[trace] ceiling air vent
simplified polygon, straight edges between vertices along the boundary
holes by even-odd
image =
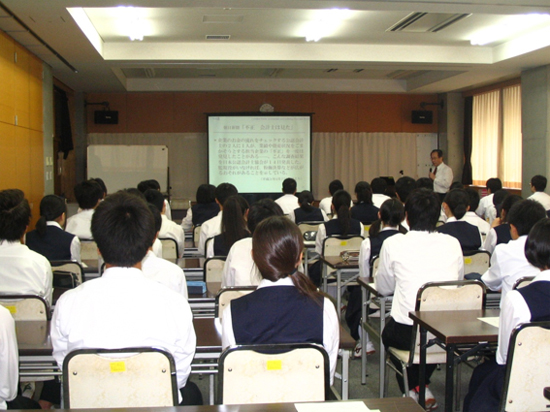
[[[207,35],[205,36],[206,40],[228,40],[232,37],[229,35]]]
[[[325,71],[328,73],[335,72],[339,69],[335,68],[332,68]]]
[[[419,33],[436,32],[440,31],[467,17],[472,15],[468,13],[460,14],[438,13],[414,12],[408,15],[391,26],[385,31],[397,32],[401,31],[406,32],[414,32]]]

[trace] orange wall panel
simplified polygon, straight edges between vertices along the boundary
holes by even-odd
[[[5,34],[0,32],[0,114],[0,122],[14,124],[15,108],[14,99],[14,84],[13,80],[14,74],[14,60],[15,44],[13,40]]]
[[[42,83],[43,69],[42,62],[37,58],[33,56],[30,56],[29,67],[29,104],[30,122],[29,126],[32,130],[43,131],[43,96]]]
[[[30,57],[30,53],[16,42],[15,51],[17,54],[17,61],[15,62],[14,69],[15,105],[15,114],[17,117],[17,126],[28,128],[30,125],[30,79],[29,71]]]
[[[127,122],[127,133],[149,133],[153,132],[166,133],[174,132],[174,97],[173,93],[132,93],[127,95],[127,112],[126,116]]]
[[[0,190],[15,188],[12,178],[16,169],[16,165],[18,161],[15,155],[15,126],[7,123],[0,122]]]
[[[315,113],[313,117],[313,132],[358,132],[357,123],[358,110],[357,101],[358,95],[352,94],[326,94],[317,96],[320,98],[313,98],[312,111]]]

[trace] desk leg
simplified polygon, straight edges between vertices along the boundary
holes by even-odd
[[[214,378],[215,378],[214,374],[210,374],[209,377],[209,384],[210,388],[209,393],[209,403],[210,405],[214,405],[214,397],[215,399],[214,389],[215,385],[214,384]]]
[[[349,393],[348,395],[349,388],[349,370],[350,350],[342,350],[342,385],[341,390],[342,396],[342,400],[349,400]]]
[[[425,408],[425,397],[426,375],[426,363],[427,341],[427,333],[426,328],[420,327],[420,348],[419,371],[419,403],[421,407]],[[416,328],[416,324],[413,326]]]
[[[454,384],[454,359],[455,345],[448,344],[450,345],[446,345],[446,370],[445,393],[445,411],[453,411]]]
[[[337,284],[337,309],[339,320],[341,320],[341,312],[342,314],[341,307],[341,270],[337,270],[336,272]]]
[[[328,265],[321,263],[322,265],[322,276],[323,292],[327,293],[328,291],[328,282],[327,278],[328,274]],[[339,308],[336,309],[339,310]]]
[[[385,348],[382,341],[382,333],[384,329],[385,325],[386,309],[386,298],[380,298],[380,319],[379,342],[380,353],[379,368],[379,397],[382,398],[384,397],[385,367]]]
[[[366,332],[364,324],[367,320],[367,291],[365,287],[361,287],[362,291],[362,305],[361,328],[361,333],[360,337],[361,343],[361,381],[362,385],[366,385],[366,368],[367,364],[366,345]]]

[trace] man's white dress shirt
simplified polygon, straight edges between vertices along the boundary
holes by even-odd
[[[282,208],[283,214],[287,215],[294,211],[296,208],[300,207],[299,203],[298,202],[298,198],[293,194],[285,194],[274,201]]]
[[[451,168],[442,162],[436,169],[435,178],[433,182],[434,184],[434,192],[439,193],[446,193],[448,192],[453,181],[453,173]]]
[[[237,286],[246,286],[259,285],[262,279],[261,275],[252,257],[252,238],[248,237],[240,240],[234,243],[230,250],[224,265],[221,285],[222,287]]]
[[[6,410],[7,406],[6,401],[11,401],[17,396],[17,392],[19,380],[19,367],[18,348],[15,327],[15,322],[8,309],[0,305],[0,410]]]
[[[370,272],[371,246],[371,241],[368,236],[361,244],[359,255],[359,273],[361,277],[368,277],[371,275]],[[394,230],[399,230],[395,227],[388,226],[382,228],[381,231]],[[402,234],[398,233],[397,236]]]
[[[456,238],[442,233],[413,230],[402,236],[392,236],[383,243],[380,255],[380,261],[377,273],[375,277],[375,284],[379,293],[383,295],[394,295],[391,314],[396,322],[407,325],[412,325],[413,321],[409,318],[409,312],[415,310],[416,298],[419,288],[426,283],[430,282],[462,280],[464,275],[463,256],[460,244]]]
[[[204,222],[201,226],[198,248],[198,253],[201,255],[205,255],[205,244],[207,239],[215,236],[221,233],[221,225],[222,221],[223,211],[220,211],[216,216]]]
[[[490,233],[491,227],[489,223],[478,216],[475,212],[471,211],[469,211],[459,220],[461,221],[465,221],[475,226],[477,226],[481,234],[486,236]]]
[[[12,242],[5,241],[0,241],[0,293],[9,294],[32,294],[37,295],[43,298],[51,305],[52,301],[52,287],[53,277],[50,263],[45,257],[33,251],[18,241]]]
[[[535,192],[530,196],[529,195],[528,199],[537,201],[538,202],[543,206],[545,210],[550,210],[550,195],[549,195],[544,192]]]
[[[339,332],[340,330],[339,322],[334,305],[329,299],[324,298],[323,309],[323,346],[326,350],[329,356],[330,370],[330,380],[332,385],[336,368],[340,336]],[[236,344],[232,323],[231,307],[230,303],[223,313],[222,326],[222,349]],[[272,282],[266,279],[262,279],[257,288],[270,287],[295,287],[290,276],[275,282]]]
[[[162,223],[158,238],[168,238],[173,239],[177,242],[179,257],[183,255],[185,248],[185,235],[182,227],[176,223],[168,219],[165,215],[161,215],[162,219]]]
[[[91,223],[93,215],[95,209],[86,209],[80,211],[74,215],[68,218],[65,230],[70,233],[75,235],[81,239],[93,239],[91,228]]]
[[[106,269],[102,277],[88,281],[76,288],[65,292],[57,302],[51,325],[51,337],[53,348],[53,356],[61,369],[66,355],[75,349],[96,348],[114,349],[139,346],[163,348],[172,354],[175,360],[178,388],[184,387],[191,371],[191,362],[194,356],[196,347],[196,337],[192,321],[192,313],[188,302],[182,295],[147,277],[139,269],[133,268],[112,267]]]
[[[177,265],[167,260],[157,257],[153,251],[148,251],[145,257],[142,261],[142,270],[145,276],[158,282],[181,294],[186,299],[188,299],[188,293],[185,275],[183,269]]]

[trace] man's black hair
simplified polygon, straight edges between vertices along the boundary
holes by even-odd
[[[443,151],[439,149],[435,149],[431,151],[430,155],[434,153],[437,153],[438,157],[439,158],[443,157]]]
[[[152,189],[160,191],[160,185],[158,181],[154,179],[148,179],[150,180],[145,180],[141,182],[137,185],[138,190],[140,190],[143,194],[147,189]]]
[[[155,231],[158,232],[160,231],[162,224],[162,218],[160,210],[153,204],[151,203],[147,203],[147,205],[152,214],[153,214],[155,227]]]
[[[94,180],[87,180],[77,184],[74,188],[74,192],[75,196],[80,208],[84,210],[87,209],[91,209],[95,208],[97,204],[103,197],[103,190],[100,185]]]
[[[331,195],[333,195],[339,190],[343,190],[344,188],[344,187],[341,181],[337,179],[332,181],[331,181],[329,185],[329,191]]]
[[[469,201],[470,211],[475,212],[475,211],[478,207],[480,202],[480,196],[478,191],[473,188],[469,187],[465,189],[469,197]]]
[[[417,189],[410,194],[405,206],[406,216],[411,230],[426,231],[434,231],[440,215],[441,205],[438,197],[435,193],[425,189]]]
[[[296,192],[297,188],[297,183],[295,179],[291,178],[287,178],[283,181],[282,186],[282,190],[284,194],[293,194]]]
[[[375,194],[385,194],[387,187],[387,182],[383,179],[379,177],[372,179],[370,186],[371,185],[372,192]]]
[[[486,184],[486,188],[490,190],[493,194],[499,190],[503,189],[502,188],[502,183],[500,179],[498,178],[491,178],[487,180]]]
[[[411,192],[417,187],[415,180],[411,177],[407,176],[403,176],[397,180],[395,187],[398,196],[400,200],[404,203],[406,202]]]
[[[541,204],[536,201],[527,199],[527,200],[520,201],[514,204],[507,215],[507,219],[510,225],[513,225],[516,229],[519,236],[527,235],[537,222],[546,217],[546,212]]]
[[[550,268],[550,218],[545,218],[538,221],[533,227],[529,233],[525,248],[525,255],[529,263],[541,270],[546,270]]]
[[[133,195],[121,191],[107,197],[96,209],[93,215],[91,227],[93,237],[104,260],[108,264],[123,267],[132,267],[143,259],[153,242],[156,233],[153,215],[145,202]]]
[[[535,189],[538,193],[544,191],[547,185],[547,178],[541,175],[534,175],[531,180],[531,184]]]
[[[102,189],[103,193],[103,197],[104,197],[108,194],[106,185],[102,178],[92,178],[89,180],[92,180],[99,184]]]
[[[434,189],[433,180],[427,177],[423,177],[416,180],[416,187],[418,188],[422,188],[427,189],[433,191]]]
[[[208,184],[201,184],[198,188],[196,194],[196,199],[197,203],[202,204],[206,204],[211,203],[215,201],[215,191],[216,187],[214,185]]]
[[[221,205],[223,205],[229,196],[236,195],[238,194],[238,190],[237,189],[233,184],[229,183],[221,183],[216,187],[215,192],[215,197]]]
[[[16,189],[9,189],[0,191],[0,240],[15,241],[20,240],[24,234],[30,220],[31,212],[29,204],[24,195],[23,191]]]
[[[161,212],[162,212],[164,205],[164,197],[161,192],[155,189],[147,189],[144,193],[145,198],[147,202],[152,204]]]

